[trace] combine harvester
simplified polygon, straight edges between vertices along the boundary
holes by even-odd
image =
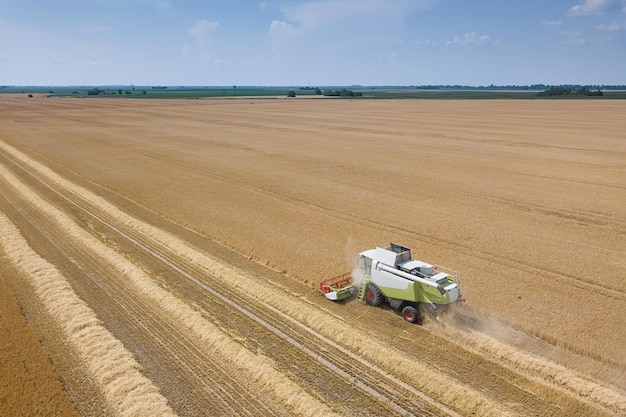
[[[460,293],[458,272],[452,270],[413,259],[409,248],[392,243],[389,247],[372,249],[362,252],[357,263],[358,273],[362,276],[358,289],[358,298],[373,306],[379,306],[385,301],[392,307],[401,311],[402,317],[410,323],[421,322],[427,313],[439,321],[444,312],[457,303],[463,301]],[[348,298],[355,292],[354,281],[350,272],[321,282],[320,289],[329,300],[338,301]]]

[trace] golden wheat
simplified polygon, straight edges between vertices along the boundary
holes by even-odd
[[[591,375],[624,388],[624,333],[615,331],[626,326],[625,302],[626,282],[624,187],[624,103],[619,101],[394,101],[358,102],[340,101],[258,102],[252,107],[248,101],[170,103],[114,101],[116,109],[99,101],[34,103],[8,99],[0,106],[7,139],[38,157],[135,202],[157,214],[196,231],[312,287],[321,279],[350,269],[357,250],[399,239],[414,249],[414,255],[461,270],[468,309],[483,317],[491,317],[545,340],[568,354],[581,354]],[[538,384],[531,389],[549,402],[558,390],[620,413],[624,397],[570,370],[541,361],[477,334],[462,339],[469,349],[533,380],[535,372],[556,390],[543,392]],[[243,282],[212,258],[203,258],[175,240],[137,223],[123,213],[110,215],[166,244],[171,250],[205,265],[207,275],[215,272],[244,292],[268,286],[249,277]],[[105,213],[115,207],[72,188]],[[265,301],[282,310],[285,294]],[[605,378],[601,370],[613,365],[618,376]],[[362,354],[376,364],[384,352]],[[313,327],[319,324],[305,316],[302,321]],[[64,129],[49,129],[49,123],[57,123]],[[330,316],[313,316],[327,324]],[[57,184],[72,187],[57,175]],[[359,342],[371,344],[372,334]],[[350,340],[341,340],[341,345],[352,346]],[[74,120],[90,121],[79,126]]]

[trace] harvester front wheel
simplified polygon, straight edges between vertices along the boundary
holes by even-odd
[[[381,292],[378,287],[374,284],[368,282],[365,292],[364,297],[365,301],[368,305],[377,306],[381,304],[383,300],[383,296]]]
[[[419,320],[419,314],[418,309],[413,306],[410,305],[406,306],[402,309],[402,316],[404,320],[410,323],[417,323]]]

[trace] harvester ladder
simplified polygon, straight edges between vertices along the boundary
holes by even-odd
[[[364,298],[365,293],[367,285],[370,282],[371,278],[372,277],[366,276],[362,278],[359,289],[358,295],[358,299],[362,301]]]

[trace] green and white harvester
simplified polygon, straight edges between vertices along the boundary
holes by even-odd
[[[410,248],[392,243],[388,248],[377,247],[360,253],[355,271],[321,282],[320,289],[329,300],[338,301],[348,298],[358,289],[358,298],[373,306],[379,306],[386,302],[393,308],[400,310],[403,318],[407,321],[413,323],[421,322],[428,315],[440,321],[443,313],[463,300],[460,293],[458,273],[450,269],[412,259]]]

